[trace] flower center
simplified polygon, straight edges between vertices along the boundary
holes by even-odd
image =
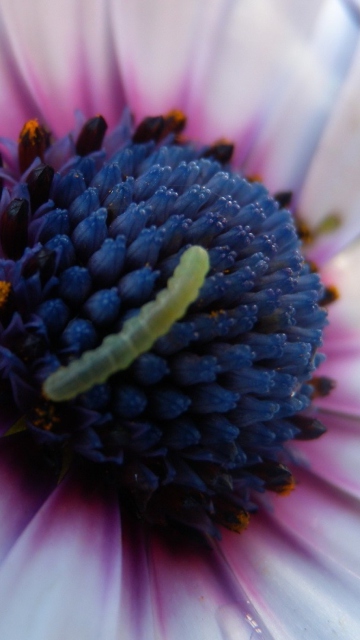
[[[71,461],[100,467],[141,517],[152,523],[185,525],[218,536],[217,523],[239,532],[256,508],[256,494],[267,489],[287,494],[295,483],[286,465],[285,442],[294,438],[315,438],[325,430],[311,414],[312,376],[322,357],[317,354],[327,316],[319,305],[324,294],[320,281],[303,257],[292,215],[257,182],[250,182],[229,168],[233,146],[225,140],[206,148],[191,144],[184,136],[185,117],[178,111],[165,116],[146,119],[134,130],[127,112],[118,128],[105,137],[106,123],[100,115],[86,122],[75,140],[70,136],[51,145],[48,132],[35,121],[27,122],[20,135],[18,161],[22,177],[3,171],[5,185],[0,205],[0,238],[3,256],[0,262],[0,364],[2,392],[40,449]],[[71,389],[65,399],[46,391],[60,371],[65,371]],[[207,262],[196,289],[192,283],[205,253]],[[121,342],[120,366],[114,369],[109,364]],[[175,305],[178,311],[165,326],[164,317]],[[172,298],[170,281],[182,284]],[[151,320],[154,307],[161,314]],[[190,252],[196,262],[185,262]],[[145,333],[152,338],[142,346]]]

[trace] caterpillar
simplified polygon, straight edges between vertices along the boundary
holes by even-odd
[[[174,323],[184,315],[189,305],[196,300],[210,266],[208,252],[200,246],[192,246],[182,254],[179,265],[175,269],[173,274],[169,279],[166,287],[159,292],[154,300],[143,305],[138,315],[127,320],[118,334],[108,335],[96,349],[85,352],[79,359],[72,362],[67,366],[60,367],[47,378],[43,385],[43,393],[49,399],[56,402],[69,400],[97,385],[103,383],[112,375],[117,372],[128,368],[137,357],[151,348],[157,339],[166,334]]]

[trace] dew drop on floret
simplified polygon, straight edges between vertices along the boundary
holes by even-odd
[[[220,525],[240,532],[257,508],[257,496],[266,489],[284,494],[293,488],[295,480],[288,467],[287,440],[318,438],[325,430],[310,404],[314,395],[329,392],[331,383],[315,376],[326,317],[322,304],[336,296],[334,291],[324,292],[318,275],[304,259],[292,214],[283,207],[291,202],[291,192],[271,197],[263,184],[247,180],[231,168],[232,143],[222,139],[207,147],[194,144],[185,139],[185,116],[175,110],[166,116],[146,118],[135,128],[127,112],[116,129],[108,134],[105,119],[98,115],[84,123],[77,136],[53,142],[48,131],[34,119],[25,125],[19,137],[18,174],[4,164],[0,210],[0,392],[3,408],[14,410],[16,431],[29,434],[46,458],[65,459],[101,474],[118,488],[120,499],[147,523],[185,526],[218,537]],[[206,250],[211,265],[195,301],[147,351],[135,358],[131,365],[65,402],[53,402],[43,394],[43,384],[54,372],[98,348],[106,336],[119,333],[167,285],[186,250],[195,245]]]

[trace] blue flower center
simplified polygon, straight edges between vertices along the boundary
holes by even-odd
[[[327,316],[319,304],[324,294],[320,279],[305,262],[291,213],[272,198],[262,184],[246,180],[230,168],[232,145],[223,141],[210,147],[195,146],[181,135],[186,119],[177,111],[165,117],[147,118],[134,130],[127,113],[116,131],[105,137],[106,123],[100,116],[85,123],[75,142],[70,136],[51,145],[49,134],[34,121],[24,127],[20,137],[19,162],[23,177],[13,186],[4,187],[1,203],[0,236],[3,257],[0,261],[0,366],[2,399],[16,411],[27,434],[31,433],[39,449],[75,464],[97,465],[142,518],[156,524],[176,523],[218,536],[218,524],[240,531],[256,507],[256,495],[266,489],[286,493],[295,483],[286,463],[286,440],[318,437],[325,429],[311,414],[312,377],[321,357],[317,354]],[[128,367],[66,402],[51,402],[43,395],[43,384],[53,372],[99,346],[107,335],[116,333],[167,285],[184,252],[195,244],[207,250],[211,266],[197,298],[183,317]]]

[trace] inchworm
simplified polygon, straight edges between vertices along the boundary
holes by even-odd
[[[145,304],[140,310],[138,315],[125,321],[121,331],[117,334],[111,334],[104,339],[100,346],[93,350],[85,352],[79,359],[72,362],[67,366],[61,367],[46,379],[43,386],[43,392],[48,399],[58,402],[69,400],[88,390],[95,385],[103,383],[112,375],[117,372],[128,368],[137,357],[151,348],[157,339],[166,334],[174,323],[184,315],[189,305],[196,300],[209,268],[209,257],[207,251],[199,246],[192,246],[184,252],[172,276],[168,281],[166,287],[160,291],[154,300]]]

